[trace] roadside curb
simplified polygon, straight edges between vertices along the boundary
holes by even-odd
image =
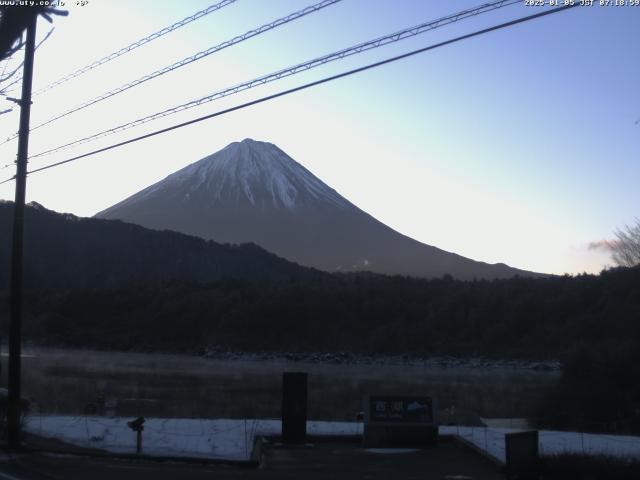
[[[82,452],[67,450],[49,449],[24,447],[13,453],[30,453],[52,455],[73,456],[77,457],[127,460],[142,461],[152,463],[165,463],[163,462],[208,465],[223,465],[248,468],[257,468],[259,465],[259,461],[255,460],[253,452],[250,460],[216,459],[218,458],[159,456],[141,454],[133,454],[102,452]],[[254,443],[254,451],[256,445]]]

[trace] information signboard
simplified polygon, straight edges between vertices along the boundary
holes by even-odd
[[[433,401],[431,397],[419,396],[369,396],[368,419],[371,422],[392,422],[430,424],[434,423],[433,405]]]
[[[436,408],[435,401],[432,397],[415,395],[370,395],[365,398],[365,415],[364,436],[363,440],[366,447],[412,447],[433,446],[437,445],[438,429],[435,412]]]

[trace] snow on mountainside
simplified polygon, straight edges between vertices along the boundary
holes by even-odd
[[[234,142],[218,152],[184,168],[169,176],[165,180],[142,191],[136,202],[171,186],[184,189],[185,199],[189,199],[192,193],[203,189],[208,192],[210,201],[222,201],[226,199],[233,199],[237,201],[247,201],[254,206],[270,204],[275,207],[293,209],[298,203],[312,201],[326,202],[340,208],[347,208],[351,205],[334,190],[329,187],[302,166],[273,144],[246,139],[241,142]]]
[[[471,260],[416,241],[391,229],[352,204],[273,144],[246,139],[241,142],[234,142],[218,152],[188,166],[96,215],[102,218],[123,220],[150,228],[173,230],[221,242],[236,243],[253,242],[276,254],[304,265],[331,271],[369,270],[380,273],[408,275],[422,277],[436,277],[448,274],[461,279],[510,277],[516,275],[536,275],[500,264],[492,265]]]

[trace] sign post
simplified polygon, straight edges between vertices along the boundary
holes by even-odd
[[[128,427],[136,433],[136,451],[139,456],[142,451],[142,432],[144,429],[145,417],[139,417],[131,421],[127,422]]]

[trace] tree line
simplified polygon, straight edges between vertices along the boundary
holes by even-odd
[[[172,281],[156,285],[82,291],[31,291],[26,300],[27,314],[25,338],[35,342],[67,346],[124,350],[196,352],[211,347],[241,351],[330,352],[342,351],[371,355],[409,355],[426,357],[436,355],[481,356],[500,358],[562,359],[580,345],[595,351],[616,351],[637,345],[640,338],[640,267],[611,269],[599,275],[588,275],[500,280],[458,281],[448,277],[430,280],[363,274],[320,276],[302,281],[295,278],[253,281],[226,279],[206,284]]]

